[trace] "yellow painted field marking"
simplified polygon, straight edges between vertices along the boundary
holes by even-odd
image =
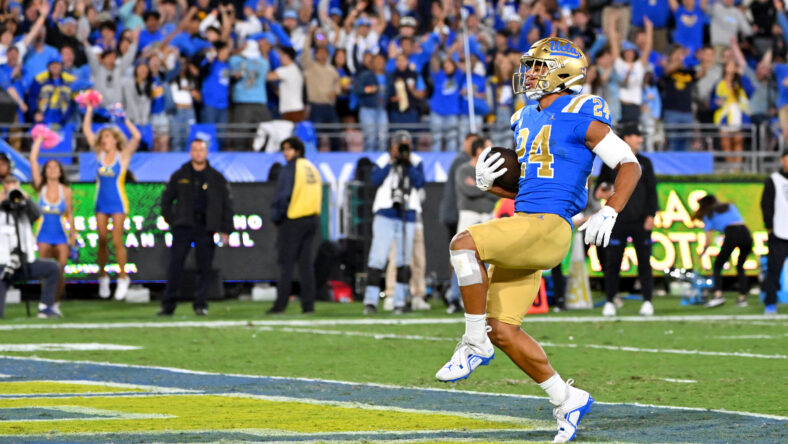
[[[0,394],[5,395],[30,395],[53,394],[73,394],[106,393],[142,392],[145,390],[134,388],[111,386],[96,384],[96,385],[80,383],[67,382],[37,381],[8,381],[6,382],[0,382]]]
[[[0,408],[13,408],[63,406],[71,406],[118,411],[128,414],[144,414],[171,415],[173,418],[138,419],[107,419],[73,420],[61,422],[51,421],[12,421],[0,422],[0,434],[87,433],[118,432],[143,432],[204,429],[229,430],[262,428],[299,433],[319,433],[373,431],[416,431],[466,429],[470,430],[487,429],[529,429],[528,423],[518,424],[461,417],[445,413],[428,414],[379,410],[372,410],[292,402],[279,402],[247,398],[216,395],[166,395],[166,396],[120,397],[21,398],[0,399]]]

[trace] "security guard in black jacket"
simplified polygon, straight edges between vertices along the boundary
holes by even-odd
[[[207,162],[207,144],[204,140],[196,139],[190,145],[191,161],[185,164],[172,175],[162,195],[162,215],[170,227],[173,237],[166,290],[158,316],[170,316],[174,313],[181,281],[184,263],[193,241],[196,249],[196,260],[198,276],[195,294],[194,311],[199,316],[207,315],[207,303],[206,296],[214,252],[214,233],[219,233],[223,243],[227,243],[229,234],[233,228],[233,212],[230,185],[224,176]]]
[[[642,144],[643,138],[637,124],[628,124],[618,132],[620,136],[631,148],[641,166],[642,175],[628,203],[618,216],[612,233],[609,246],[605,249],[603,261],[605,261],[604,274],[605,290],[607,301],[603,309],[603,316],[616,316],[616,307],[613,301],[618,290],[619,278],[624,251],[630,236],[635,247],[638,264],[638,273],[644,301],[639,314],[646,316],[653,316],[653,306],[651,302],[653,290],[653,279],[650,259],[652,248],[651,232],[654,227],[654,218],[659,208],[657,198],[656,179],[652,163],[647,157],[638,154],[638,150]],[[608,199],[613,193],[612,185],[615,181],[617,172],[603,164],[594,193],[597,199]]]

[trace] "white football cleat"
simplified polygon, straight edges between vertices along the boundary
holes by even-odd
[[[111,296],[110,285],[110,280],[109,276],[100,276],[98,280],[99,286],[99,295],[102,299],[106,299]]]
[[[423,311],[430,310],[431,308],[430,304],[425,301],[424,298],[420,297],[414,297],[411,301],[411,309],[415,311]]]
[[[642,316],[653,316],[654,314],[654,309],[653,304],[649,301],[644,301],[638,313]]]
[[[553,416],[557,420],[558,432],[554,438],[553,443],[564,443],[572,440],[575,438],[580,421],[589,410],[594,400],[586,391],[573,387],[574,380],[570,379],[567,382],[568,397],[562,404],[553,408]]]
[[[614,303],[612,302],[606,302],[603,308],[602,313],[603,316],[610,317],[616,316],[616,307]]]
[[[458,344],[451,358],[436,374],[436,378],[443,382],[455,382],[467,378],[475,369],[481,365],[488,365],[491,360],[494,359],[494,348],[489,338],[485,335],[483,343],[478,345],[472,344],[465,334]]]
[[[125,299],[130,283],[130,278],[126,277],[124,278],[118,278],[116,283],[117,283],[115,294],[114,299],[120,301]]]

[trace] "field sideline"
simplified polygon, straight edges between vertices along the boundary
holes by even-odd
[[[301,316],[295,303],[287,316],[263,316],[269,304],[240,301],[213,302],[208,318],[194,316],[188,305],[181,305],[173,318],[155,318],[156,304],[133,305],[104,301],[64,302],[65,319],[54,322],[25,318],[23,305],[9,306],[0,326],[0,441],[123,442],[286,441],[550,441],[554,425],[544,393],[499,352],[490,367],[483,367],[464,382],[448,385],[434,381],[434,373],[450,355],[463,330],[462,316],[445,314],[442,307],[398,317],[386,313],[363,318],[360,304],[317,304],[317,315]],[[555,368],[566,378],[573,378],[597,400],[577,439],[596,442],[780,442],[788,437],[787,378],[788,315],[763,316],[761,306],[741,308],[730,305],[713,310],[680,306],[677,298],[656,298],[657,318],[646,319],[635,316],[640,303],[628,301],[617,320],[601,318],[598,311],[579,311],[526,318],[525,329],[543,344]]]

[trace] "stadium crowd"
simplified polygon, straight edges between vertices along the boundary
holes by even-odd
[[[86,110],[74,101],[78,92],[93,88],[102,94],[101,106],[96,110],[95,122],[114,119],[120,106],[137,125],[151,125],[155,137],[141,149],[186,151],[189,126],[194,123],[255,125],[274,119],[320,124],[361,123],[364,150],[384,150],[386,133],[398,125],[422,123],[430,127],[432,150],[457,151],[470,126],[467,86],[470,82],[475,125],[487,124],[496,145],[510,145],[509,116],[524,103],[512,94],[510,80],[523,51],[538,39],[554,35],[572,40],[591,59],[584,91],[607,99],[614,122],[639,122],[647,134],[661,134],[660,126],[702,123],[718,125],[722,134],[721,150],[742,151],[741,125],[776,121],[788,135],[788,66],[785,62],[788,21],[782,0],[527,0],[523,1],[445,0],[304,1],[292,0],[56,0],[0,1],[0,85],[17,104],[17,122],[48,124],[53,130],[72,122],[77,129]],[[343,151],[362,135],[339,125],[345,132],[325,147]],[[674,138],[665,142],[669,150],[691,150],[691,138]],[[250,149],[249,144],[238,142],[224,149]]]

